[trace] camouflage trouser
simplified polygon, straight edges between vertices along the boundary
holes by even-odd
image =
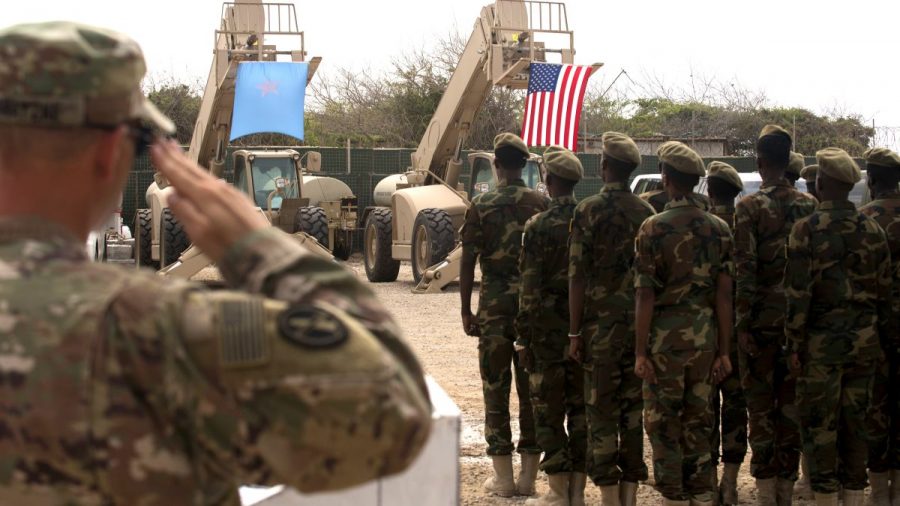
[[[565,472],[585,472],[586,433],[585,411],[583,391],[583,370],[580,365],[572,361],[543,362],[537,359],[529,378],[537,442],[544,454],[540,469],[549,474]]]
[[[799,420],[795,399],[796,379],[790,375],[786,357],[780,345],[784,335],[770,332],[753,334],[759,351],[753,358],[741,351],[739,355],[742,384],[749,414],[749,442],[752,450],[751,475],[758,479],[780,478],[792,481],[797,481],[801,446]]]
[[[594,324],[585,327],[585,335],[591,337],[587,347],[590,351],[585,366],[585,385],[589,456],[587,466],[587,473],[597,486],[613,485],[623,481],[634,482],[645,481],[648,477],[648,469],[644,460],[642,380],[634,374],[633,319],[625,318],[620,321],[601,326]]]
[[[485,438],[488,445],[487,455],[510,455],[515,448],[512,439],[510,421],[509,400],[514,367],[517,394],[519,402],[519,416],[520,432],[518,453],[541,453],[535,439],[533,412],[529,394],[529,384],[528,375],[518,363],[518,356],[514,351],[515,332],[512,321],[495,321],[482,325],[478,348],[480,369],[485,405]]]
[[[896,390],[900,384],[894,383],[892,389],[891,378],[897,378],[896,365],[886,360],[878,360],[874,373],[872,396],[868,422],[869,442],[868,468],[872,471],[877,473],[886,472],[893,468],[891,450],[892,452],[892,420],[897,417],[892,413],[894,402],[891,401],[897,396]]]
[[[737,351],[731,353],[731,359],[734,369],[731,375],[713,389],[713,405],[714,423],[711,444],[713,465],[718,466],[721,446],[721,462],[732,464],[742,464],[747,452],[747,430],[748,420],[747,405],[741,385],[739,361]]]
[[[655,368],[657,384],[645,383],[643,388],[645,404],[645,425],[653,451],[654,475],[657,489],[666,499],[684,501],[692,497],[702,500],[711,500],[713,495],[711,480],[713,470],[710,451],[710,442],[713,420],[710,404],[712,387],[711,368],[715,354],[710,350],[702,351],[671,351],[649,357]]]
[[[806,363],[797,385],[798,402],[803,431],[803,446],[809,462],[811,483],[813,490],[820,493],[836,493],[842,488],[851,490],[861,490],[867,487],[866,461],[868,452],[867,437],[867,416],[872,390],[874,361],[857,363],[835,364]]]

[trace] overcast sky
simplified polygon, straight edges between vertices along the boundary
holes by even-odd
[[[637,82],[654,75],[675,86],[690,87],[692,72],[765,92],[774,104],[805,107],[820,113],[835,110],[858,113],[877,126],[900,127],[900,28],[900,2],[889,0],[822,1],[806,0],[695,0],[684,2],[653,0],[623,2],[596,0],[568,0],[569,28],[575,31],[576,63],[603,62],[607,64],[593,80],[609,82],[624,68]],[[300,1],[295,2],[311,56],[323,56],[322,72],[339,67],[380,70],[386,68],[391,58],[413,48],[430,46],[454,29],[468,36],[485,0],[386,0]],[[148,3],[131,0],[48,0],[4,2],[3,24],[56,19],[70,19],[106,26],[131,34],[144,48],[151,74],[205,79],[210,65],[214,31],[220,18],[222,2],[214,0],[156,0]],[[624,77],[616,85],[616,91],[625,91],[630,85]]]

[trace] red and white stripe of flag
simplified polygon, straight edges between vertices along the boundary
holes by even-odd
[[[529,146],[540,146],[561,145],[576,152],[579,126],[587,83],[593,69],[589,66],[579,66],[564,64],[560,72],[555,91],[531,93],[527,96],[524,117],[522,137]]]

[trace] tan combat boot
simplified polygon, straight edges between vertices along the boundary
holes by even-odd
[[[891,473],[891,479],[890,490],[891,504],[894,506],[900,506],[900,471],[894,469]]]
[[[734,506],[738,504],[737,482],[740,468],[740,464],[725,463],[723,474],[720,482],[718,488],[721,499],[721,504],[728,506]]]
[[[620,484],[600,486],[601,496],[601,506],[620,506]]]
[[[864,490],[853,490],[843,489],[843,506],[864,506]]]
[[[890,472],[877,473],[869,471],[868,475],[871,488],[868,503],[869,506],[891,506],[891,497]]]
[[[806,454],[801,454],[801,474],[800,478],[795,485],[795,496],[801,500],[813,500],[815,497],[811,487],[809,467],[808,459]]]
[[[626,482],[624,481],[619,483],[620,501],[621,506],[636,506],[636,500],[638,488],[638,483],[632,482]]]
[[[756,479],[757,497],[757,506],[777,506],[776,500],[777,494],[777,482],[775,478],[768,479]]]
[[[795,484],[794,481],[778,478],[776,482],[776,502],[777,506],[791,506]]]
[[[516,488],[518,495],[525,496],[533,496],[535,493],[535,482],[539,466],[541,454],[521,454],[521,465],[518,477],[516,481]]]
[[[838,506],[838,493],[830,493],[826,494],[822,493],[815,493],[814,495],[816,503],[816,506]]]
[[[511,497],[516,495],[516,485],[513,479],[512,455],[491,456],[494,473],[495,475],[487,479],[484,484],[485,492],[502,497]]]
[[[544,495],[537,498],[528,499],[525,503],[525,506],[570,506],[569,497],[569,493],[570,473],[556,473],[548,475],[549,491]]]
[[[587,479],[586,473],[573,472],[570,476],[568,493],[570,506],[585,506],[585,500],[584,496]]]

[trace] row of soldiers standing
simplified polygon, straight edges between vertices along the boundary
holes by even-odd
[[[587,476],[600,488],[604,505],[636,505],[638,483],[649,479],[642,448],[645,428],[653,450],[655,486],[668,504],[737,504],[737,474],[747,452],[748,432],[759,505],[791,505],[802,450],[809,460],[809,477],[818,504],[836,504],[840,490],[847,505],[862,504],[868,465],[872,505],[900,505],[900,443],[897,439],[897,394],[888,391],[898,381],[896,323],[900,265],[890,261],[900,257],[900,156],[884,148],[867,151],[868,183],[875,201],[858,211],[847,198],[862,172],[845,151],[829,148],[817,153],[817,165],[802,170],[822,201],[792,187],[800,172],[789,133],[773,124],[763,128],[757,143],[757,158],[762,189],[733,205],[743,186],[736,170],[720,161],[708,164],[684,143],[663,144],[658,152],[666,199],[661,213],[629,190],[627,183],[642,159],[633,140],[613,131],[604,135],[600,174],[605,183],[600,193],[576,204],[573,192],[584,171],[577,157],[563,148],[549,148],[544,157],[551,202],[525,186],[520,176],[530,152],[515,135],[502,134],[494,141],[499,187],[474,199],[462,231],[463,260],[460,274],[464,331],[477,336],[486,412],[485,435],[495,474],[484,484],[488,492],[502,496],[533,495],[537,466],[548,474],[549,493],[526,503],[532,505],[582,505]],[[521,471],[513,480],[509,400],[513,371],[519,398]],[[477,319],[469,308],[476,260],[480,258],[483,280]],[[692,190],[706,176],[711,202]],[[716,472],[721,444],[724,473],[720,483]],[[796,177],[784,177],[791,165]]]

